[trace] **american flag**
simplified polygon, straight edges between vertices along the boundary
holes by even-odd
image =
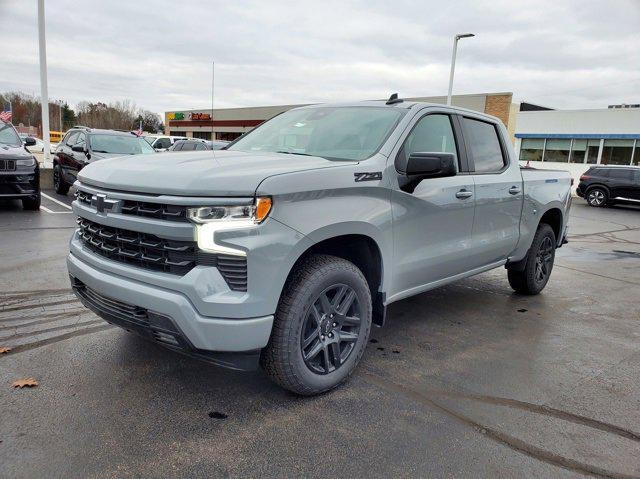
[[[138,136],[142,136],[143,132],[142,125],[142,121],[140,121],[139,126],[139,127],[136,131],[135,129],[135,134]]]
[[[6,103],[2,112],[0,112],[0,120],[4,121],[5,122],[10,122],[12,118],[12,110],[11,105],[9,102],[7,105]]]

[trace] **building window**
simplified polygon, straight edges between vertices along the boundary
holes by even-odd
[[[569,159],[570,148],[571,140],[567,139],[548,139],[546,142],[544,157],[543,161],[548,162],[560,162],[567,163]]]
[[[194,131],[193,134],[193,138],[197,138],[207,140],[211,140],[212,136],[212,133],[210,132],[198,131]]]
[[[630,165],[632,156],[634,141],[632,140],[605,140],[602,155],[601,164],[609,165]]]
[[[598,155],[600,148],[600,140],[596,139],[590,139],[587,143],[586,163],[591,164],[596,164],[598,159]]]
[[[570,159],[569,160],[570,163],[584,163],[587,149],[587,140],[583,139],[574,139],[572,143]],[[597,153],[596,156],[597,159]]]
[[[541,161],[542,159],[544,148],[544,139],[521,139],[520,157],[520,161]]]

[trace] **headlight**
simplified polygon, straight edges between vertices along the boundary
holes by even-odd
[[[208,206],[191,208],[187,209],[187,218],[196,223],[202,224],[214,222],[221,222],[250,221],[254,223],[261,223],[268,215],[271,208],[271,198],[265,197],[258,197],[254,205],[244,206]]]
[[[218,244],[215,237],[216,232],[254,227],[266,219],[271,209],[272,203],[271,197],[258,197],[254,205],[242,206],[210,206],[187,208],[187,218],[196,224],[195,232],[196,240],[200,249],[207,252],[246,256],[246,251]]]
[[[22,159],[16,160],[16,165],[19,166],[34,166],[35,164],[35,159],[33,158],[29,158],[31,159]]]

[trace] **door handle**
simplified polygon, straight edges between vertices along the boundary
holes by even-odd
[[[472,192],[465,189],[462,189],[455,194],[456,198],[461,199],[465,199],[470,198],[473,194]]]
[[[513,195],[516,195],[520,193],[521,192],[521,188],[518,186],[513,186],[509,189],[509,193]]]

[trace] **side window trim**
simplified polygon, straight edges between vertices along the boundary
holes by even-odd
[[[461,145],[464,144],[458,130],[456,128],[456,124],[454,120],[455,114],[449,111],[433,110],[435,111],[429,111],[419,116],[410,127],[401,141],[401,145],[394,159],[394,168],[398,174],[403,174],[398,168],[398,158],[404,154],[406,143],[412,133],[419,123],[426,117],[432,115],[443,115],[448,117],[449,119],[453,135],[457,154],[458,164],[458,174],[469,174],[468,166],[467,153],[465,149],[461,148]]]
[[[497,136],[503,161],[503,166],[500,170],[484,172],[479,172],[475,171],[475,164],[473,154],[470,147],[467,144],[465,139],[465,145],[468,161],[469,171],[475,175],[490,175],[501,174],[508,170],[510,166],[510,160],[507,149],[497,124],[494,122],[470,116],[459,115],[459,120],[461,127],[461,131],[463,138],[471,137],[466,130],[463,120],[464,118],[485,123],[492,125]]]

